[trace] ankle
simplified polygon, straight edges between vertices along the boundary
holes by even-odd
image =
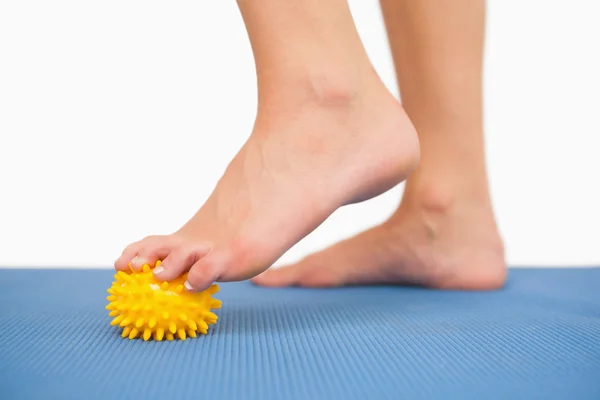
[[[338,109],[349,108],[359,103],[376,83],[372,74],[359,68],[345,66],[337,67],[331,65],[326,67],[315,67],[300,71],[287,71],[280,74],[273,73],[260,79],[258,83],[259,111],[263,109],[268,110],[284,107],[294,109],[308,105],[327,108]]]
[[[406,205],[417,208],[425,212],[437,214],[447,214],[458,208],[469,207],[472,211],[481,210],[487,213],[492,213],[491,206],[491,201],[486,182],[475,184],[458,180],[454,180],[441,178],[428,180],[421,179],[417,176],[409,178],[404,195],[403,201]]]

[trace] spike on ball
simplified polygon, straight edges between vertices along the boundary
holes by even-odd
[[[153,269],[162,263],[158,260],[153,268],[146,263],[140,271],[119,271],[114,276],[115,280],[107,291],[109,304],[105,307],[112,319],[110,325],[122,330],[121,334],[123,338],[148,340],[152,339],[156,341],[195,338],[200,334],[207,334],[209,326],[217,323],[217,315],[210,311],[221,307],[221,301],[211,296],[219,291],[218,285],[214,284],[203,292],[188,292],[183,285],[187,277],[187,273],[169,282],[160,282],[154,278]]]

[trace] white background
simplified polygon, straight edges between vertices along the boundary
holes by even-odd
[[[254,118],[256,92],[253,60],[245,29],[234,1],[52,1],[0,1],[0,266],[110,267],[126,244],[150,234],[171,233],[204,202],[225,166],[249,134]],[[486,143],[493,199],[511,266],[600,265],[599,222],[600,120],[599,1],[496,0],[489,3],[485,88]],[[378,223],[391,214],[402,192],[403,185],[369,202],[344,208],[280,259],[288,262]],[[353,0],[351,6],[359,30],[375,66],[390,89],[397,93],[391,60],[377,1]]]

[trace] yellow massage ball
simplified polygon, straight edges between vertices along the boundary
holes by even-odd
[[[160,342],[164,338],[171,340],[177,338],[184,340],[188,337],[196,338],[197,333],[206,334],[210,324],[216,324],[218,317],[210,310],[220,308],[222,303],[211,296],[219,291],[218,285],[214,284],[206,290],[201,292],[188,292],[183,285],[187,277],[187,273],[174,280],[161,282],[156,280],[153,273],[153,268],[146,263],[140,271],[120,271],[115,274],[112,286],[107,290],[109,303],[106,307],[112,320],[111,325],[123,328],[122,337],[132,339],[141,337],[146,341],[152,338]],[[155,267],[160,265],[161,261],[157,261]]]

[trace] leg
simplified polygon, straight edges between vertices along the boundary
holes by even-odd
[[[377,77],[362,46],[345,0],[301,0],[290,2],[238,0],[238,4],[248,32],[255,60],[258,83],[258,111],[253,131],[243,147],[230,163],[208,200],[184,226],[172,235],[150,237],[129,246],[115,263],[115,269],[126,269],[130,259],[134,269],[163,258],[162,267],[155,270],[158,279],[170,280],[189,270],[187,286],[189,290],[203,290],[215,281],[230,281],[247,279],[265,270],[293,245],[319,225],[340,206],[374,197],[403,181],[418,163],[419,149],[417,134],[403,109]]]
[[[482,120],[482,61],[485,11],[484,0],[381,0],[381,4],[404,106],[416,127],[421,145],[421,162],[407,182],[403,200],[394,215],[383,224],[304,259],[295,265],[270,271],[256,278],[255,283],[271,286],[295,285],[320,286],[366,283],[405,283],[437,288],[486,290],[501,287],[506,277],[503,244],[497,229],[489,195],[485,165]]]

